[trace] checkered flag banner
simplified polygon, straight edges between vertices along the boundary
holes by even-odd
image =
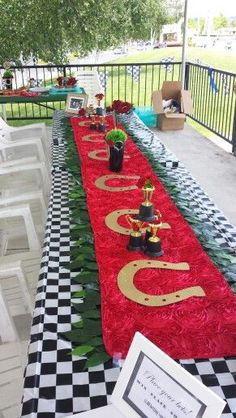
[[[107,86],[108,79],[109,75],[108,71],[102,71],[104,72],[100,72],[98,73],[100,82],[104,90],[106,90]]]
[[[134,81],[139,81],[140,73],[141,70],[140,67],[141,66],[135,65],[130,66],[132,65],[128,66],[127,67],[127,73],[131,76]]]
[[[163,64],[163,68],[168,72],[171,72],[173,70],[173,66],[172,64],[174,61],[174,57],[169,57],[161,59],[161,63]]]
[[[221,74],[221,78],[224,90],[225,95],[228,95],[229,93],[229,88],[227,76],[225,74]]]

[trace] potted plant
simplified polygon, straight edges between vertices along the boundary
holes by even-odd
[[[99,115],[103,115],[103,110],[101,106],[101,101],[103,100],[104,96],[104,94],[103,93],[99,93],[95,95],[96,101],[97,99],[97,103],[96,114]]]
[[[123,130],[119,129],[112,129],[106,134],[105,139],[107,143],[109,152],[109,166],[111,171],[117,172],[121,171],[123,163],[124,149],[124,144],[127,138],[127,135]]]
[[[12,89],[12,85],[13,73],[10,69],[11,68],[6,68],[4,72],[2,77],[5,82],[6,89]]]
[[[69,78],[68,76],[67,83],[67,87],[75,87],[77,83],[77,81],[75,77],[71,76]]]

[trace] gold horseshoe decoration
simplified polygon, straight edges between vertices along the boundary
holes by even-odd
[[[121,187],[117,186],[108,186],[105,184],[107,180],[112,179],[124,179],[137,180],[141,177],[139,176],[128,176],[115,174],[113,175],[106,175],[98,178],[95,182],[96,187],[101,189],[103,190],[115,192],[126,191],[137,189],[137,186],[135,185],[125,186]]]
[[[143,305],[150,306],[163,306],[179,302],[193,296],[201,297],[205,296],[204,290],[199,286],[195,286],[186,288],[172,293],[160,295],[152,295],[144,293],[140,291],[135,287],[134,282],[134,277],[137,272],[141,269],[146,268],[157,268],[173,270],[178,270],[185,271],[190,269],[188,263],[173,263],[160,261],[148,260],[136,260],[129,263],[123,267],[120,271],[118,275],[118,286],[121,292],[129,299]]]
[[[89,126],[91,123],[91,119],[87,120],[86,120],[78,122],[78,126],[84,126],[82,127],[86,126]],[[95,118],[95,123],[96,123],[100,122],[100,118]]]
[[[101,149],[99,150],[90,151],[88,154],[88,155],[91,159],[104,161],[108,161],[107,151],[104,149]],[[99,156],[99,154],[107,154],[104,156]]]
[[[91,142],[103,142],[103,143],[105,142],[104,137],[104,133],[93,133],[86,135],[82,136],[82,140],[84,141]],[[103,138],[100,139],[92,139],[92,137],[99,137],[98,136]]]
[[[108,161],[107,151],[104,149],[105,150],[99,149],[101,150],[97,150],[91,151],[89,152],[88,155],[91,159],[103,161]],[[125,155],[124,154],[124,159],[129,159],[130,157],[131,156]],[[106,156],[99,156],[100,153],[106,153]]]
[[[137,214],[140,212],[136,209],[121,209],[112,212],[107,215],[105,219],[105,223],[109,228],[115,232],[125,235],[129,235],[131,230],[129,227],[130,226],[124,227],[120,225],[119,226],[118,220],[120,216],[128,214],[130,215]],[[161,229],[170,229],[170,225],[167,223],[162,223]],[[146,230],[146,228],[142,228],[141,231],[143,234]]]

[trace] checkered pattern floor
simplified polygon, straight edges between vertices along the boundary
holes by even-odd
[[[71,292],[77,290],[79,286],[71,285],[70,273],[62,267],[62,263],[69,261],[70,255],[68,192],[70,184],[70,179],[66,170],[63,165],[64,159],[63,133],[61,126],[62,111],[55,112],[53,134],[53,154],[52,189],[47,222],[42,261],[31,334],[28,362],[25,372],[25,380],[23,397],[22,418],[54,418],[65,417],[71,414],[105,405],[109,402],[110,397],[119,374],[120,368],[110,362],[84,371],[85,360],[70,356],[71,347],[70,343],[61,338],[60,333],[69,330],[71,322],[77,319],[71,308]],[[179,360],[181,365],[219,395],[228,401],[222,417],[227,418],[236,418],[236,357],[227,359],[193,360]],[[212,214],[212,221],[216,229],[216,236],[221,236],[224,230],[224,242],[234,250],[235,240],[234,231],[224,218],[209,200],[200,199],[205,196],[199,187],[195,191],[195,183],[189,174],[184,171],[184,167],[179,165],[178,177],[182,180],[194,196],[198,195],[200,207],[196,204],[201,216],[206,216],[209,210]],[[141,128],[146,134],[144,141],[151,140],[153,134],[141,123],[135,121],[137,133]],[[164,163],[165,155],[170,162],[176,160],[160,143],[156,146],[162,150],[162,158]],[[132,130],[134,121],[129,120]]]

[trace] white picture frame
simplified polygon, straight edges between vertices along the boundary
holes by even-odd
[[[88,99],[88,95],[87,94],[73,93],[69,93],[71,94],[67,94],[66,106],[66,110],[65,108],[67,114],[76,115],[78,114],[79,109],[84,108],[86,111]]]

